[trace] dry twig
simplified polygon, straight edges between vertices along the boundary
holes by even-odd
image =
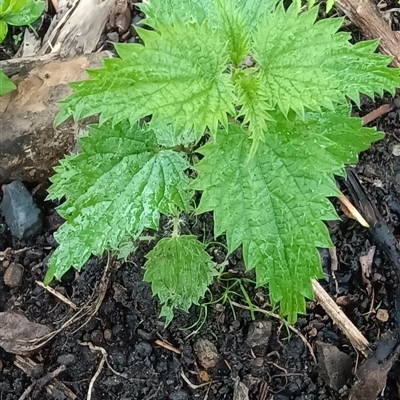
[[[317,280],[313,279],[312,282],[313,289],[316,301],[318,302],[334,322],[346,336],[350,341],[354,348],[361,352],[366,358],[370,353],[369,342],[348,318],[321,286]]]
[[[23,393],[19,398],[19,400],[25,400],[31,392],[35,389],[36,395],[38,394],[38,390],[39,392],[46,384],[57,376],[66,369],[65,365],[60,365],[57,369],[38,380],[33,382],[32,383]],[[33,394],[32,398],[36,398],[35,394]]]
[[[173,346],[168,343],[165,342],[161,340],[155,340],[155,342],[154,343],[161,347],[162,347],[179,355],[181,354],[181,352]]]
[[[38,285],[52,294],[66,304],[72,308],[72,309],[77,310],[78,308],[73,302],[57,291],[51,287],[49,286],[45,286],[42,282],[38,281],[35,282],[38,284]]]
[[[77,396],[67,387],[63,383],[59,381],[55,377],[52,381],[45,384],[46,391],[51,395],[53,392],[55,387],[65,395],[67,399],[74,400],[78,400]],[[24,357],[17,355],[13,363],[27,375],[31,377],[33,368],[37,365],[34,361],[27,357]]]

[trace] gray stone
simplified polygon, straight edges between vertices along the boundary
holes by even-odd
[[[189,398],[187,393],[182,390],[178,390],[170,394],[169,399],[172,400],[188,400]]]
[[[1,207],[6,223],[10,229],[13,236],[15,236],[20,239],[36,236],[41,233],[43,227],[41,217],[41,212],[34,202],[31,195],[20,181],[13,181],[13,182],[5,186],[4,194]]]
[[[199,363],[203,368],[207,369],[215,367],[219,359],[219,355],[217,349],[214,344],[209,341],[210,340],[199,338],[194,344],[194,351],[198,359]]]
[[[110,41],[114,43],[118,43],[119,41],[119,34],[116,32],[109,32],[108,34],[107,32],[107,37],[109,40]]]
[[[272,329],[272,322],[267,320],[260,320],[250,323],[248,334],[246,340],[247,345],[251,348],[260,347],[265,347],[268,345],[269,339],[271,335]]]
[[[318,341],[316,342],[317,352],[317,357],[320,377],[334,390],[339,391],[347,382],[352,376],[352,372],[353,362],[350,356],[340,351],[336,346]]]
[[[66,355],[62,355],[57,358],[57,363],[61,365],[65,365],[66,366],[74,364],[76,361],[76,359],[74,355],[72,354],[64,354]]]
[[[23,281],[24,269],[22,265],[15,263],[11,263],[9,267],[6,270],[4,274],[4,284],[10,287],[17,287],[21,286]]]

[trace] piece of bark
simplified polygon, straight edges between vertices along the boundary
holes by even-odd
[[[63,15],[60,20],[56,15],[58,23],[54,28],[51,24],[51,32],[45,36],[42,46],[37,55],[52,53],[59,54],[61,58],[72,57],[93,52],[96,48],[107,21],[114,6],[116,0],[75,0],[67,11],[60,7],[60,11]]]
[[[53,168],[58,162],[75,144],[77,132],[85,126],[88,121],[84,121],[78,125],[69,120],[54,130],[53,125],[54,119],[59,110],[56,102],[73,92],[67,83],[88,79],[85,69],[99,67],[102,59],[110,56],[110,52],[102,52],[83,56],[68,60],[53,59],[41,60],[32,60],[22,68],[18,74],[11,77],[18,89],[0,97],[0,116],[1,124],[0,147],[0,183],[6,183],[13,180],[18,180],[26,182],[36,182],[46,180],[53,172]],[[88,122],[95,122],[92,117]]]
[[[396,31],[392,31],[390,24],[380,14],[380,12],[376,5],[370,0],[338,0],[335,4],[336,8],[344,12],[349,19],[356,25],[367,39],[380,39],[379,48],[381,52],[393,57],[392,66],[396,67],[400,67],[400,32]]]

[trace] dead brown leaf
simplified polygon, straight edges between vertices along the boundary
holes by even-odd
[[[398,356],[399,352],[399,348],[397,348],[391,358],[383,363],[379,363],[376,357],[374,356],[370,358],[357,370],[356,381],[350,392],[349,400],[376,400],[380,393],[382,392],[386,385],[387,375]]]
[[[47,326],[29,321],[25,316],[12,311],[7,311],[5,312],[0,312],[0,346],[7,352],[20,355],[26,355],[31,353],[31,341],[38,339],[50,333],[52,330]]]

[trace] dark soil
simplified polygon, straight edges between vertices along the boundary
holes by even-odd
[[[0,400],[17,400],[31,383],[62,365],[67,369],[56,377],[80,399],[87,398],[89,384],[96,372],[102,359],[102,353],[82,344],[88,342],[106,351],[108,361],[114,371],[104,364],[94,384],[92,399],[146,400],[233,399],[235,382],[238,377],[250,390],[249,399],[301,400],[335,400],[349,398],[346,388],[338,393],[328,387],[319,376],[318,367],[300,337],[288,331],[280,320],[271,320],[272,332],[267,346],[251,349],[246,341],[252,321],[248,311],[218,302],[207,307],[208,314],[203,325],[196,324],[202,309],[194,306],[189,314],[177,312],[174,320],[167,329],[158,317],[160,309],[157,299],[152,297],[149,285],[142,281],[144,258],[152,243],[141,242],[135,254],[125,263],[111,263],[108,289],[98,312],[82,327],[78,323],[62,331],[44,348],[29,357],[38,365],[31,377],[15,365],[16,357],[0,348]],[[396,288],[391,260],[377,247],[373,267],[373,297],[368,293],[360,271],[359,257],[366,254],[372,245],[367,230],[345,215],[335,199],[341,221],[328,223],[340,266],[335,273],[337,287],[332,276],[328,251],[321,250],[321,257],[326,277],[322,284],[333,297],[347,296],[346,313],[372,344],[385,332],[397,330],[392,296]],[[12,237],[0,214],[0,251],[26,249],[9,255],[0,267],[0,312],[10,309],[18,310],[31,320],[57,329],[74,313],[69,307],[35,282],[44,280],[46,258],[56,245],[52,234],[61,222],[54,210],[55,204],[44,201],[44,192],[38,189],[34,198],[44,211],[45,232],[34,240],[25,242]],[[393,155],[393,149],[400,145],[400,110],[395,110],[373,123],[387,135],[360,156],[360,161],[354,168],[359,179],[398,239],[400,234],[400,157]],[[358,355],[344,335],[331,321],[321,307],[310,301],[307,315],[300,317],[296,326],[314,348],[317,340],[334,345],[358,362]],[[93,258],[78,274],[71,270],[55,288],[80,307],[91,302],[91,296],[97,292],[108,259]],[[204,337],[214,344],[220,357],[216,366],[205,371],[200,365],[194,351],[194,343]],[[188,217],[186,229],[206,241],[212,241],[212,216],[206,215],[196,220]],[[24,265],[25,273],[22,286],[11,289],[3,283],[3,274],[9,261]],[[399,399],[398,388],[399,365],[395,364],[389,375],[382,399]],[[232,278],[244,276],[241,255],[238,251],[230,257],[227,268]],[[268,309],[266,290],[257,290],[249,283],[246,288],[254,304]],[[34,398],[44,400],[73,398],[54,388],[42,389]],[[226,253],[223,239],[214,243],[207,249],[218,263],[224,262]],[[374,103],[365,100],[362,110],[354,113],[362,115],[391,100],[387,98]],[[375,317],[378,309],[388,310],[388,322],[381,322]],[[215,299],[224,291],[224,283],[211,287]],[[231,299],[246,306],[245,298],[233,294]],[[177,352],[157,344],[156,340],[170,344]],[[149,234],[162,236],[166,227]],[[269,319],[256,313],[256,319]],[[349,376],[349,388],[353,379]],[[193,384],[188,384],[183,375]]]

